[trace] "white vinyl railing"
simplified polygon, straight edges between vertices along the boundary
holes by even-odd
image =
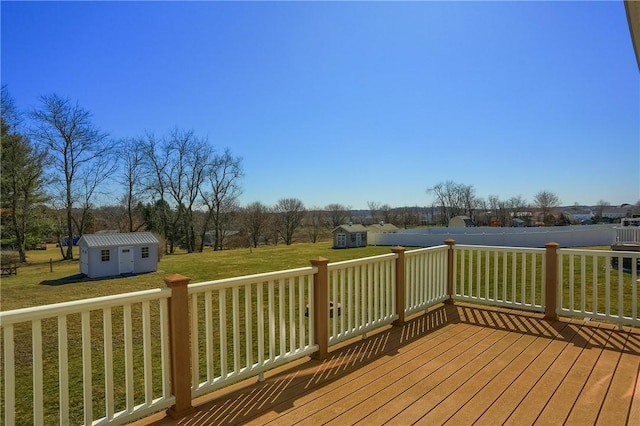
[[[534,311],[544,311],[544,302],[545,264],[544,259],[545,249],[504,247],[455,245],[455,250],[453,270],[455,299],[465,300]]]
[[[557,279],[557,314],[606,320],[622,324],[640,325],[638,314],[638,252],[564,249],[554,250],[484,246],[446,245],[334,263],[187,285],[185,281],[174,299],[169,288],[0,312],[4,425],[20,424],[81,424],[92,425],[125,423],[155,411],[178,405],[177,400],[201,395],[285,363],[326,348],[400,319],[398,308],[404,306],[404,314],[416,313],[449,298],[447,283],[451,279],[454,299],[535,311],[545,311],[545,292],[546,272]],[[183,321],[178,336],[189,335],[190,344],[179,347],[185,360],[177,365],[191,366],[190,380],[178,392],[172,382],[170,328],[176,326],[177,315]],[[330,301],[326,331],[316,323],[319,300]],[[169,313],[169,303],[180,301],[182,307]],[[395,279],[404,275],[404,289]],[[395,299],[402,290],[405,298]],[[447,264],[451,253],[454,264]],[[190,377],[188,373],[176,377]]]
[[[171,295],[167,288],[1,312],[3,354],[4,424],[46,424],[57,417],[60,425],[77,424],[93,425],[106,424],[121,424],[173,405],[170,382],[167,298]],[[57,388],[44,387],[44,383],[57,383]],[[96,403],[96,394],[100,396],[101,403]],[[16,414],[17,405],[23,410]]]
[[[365,335],[368,331],[392,322],[399,317],[395,312],[395,261],[397,254],[391,254],[375,256],[359,259],[332,263],[328,264],[329,284],[328,293],[330,302],[329,321],[329,344],[332,345],[358,335]]]
[[[448,298],[447,289],[447,258],[448,246],[443,245],[415,250],[405,252],[405,313],[408,315],[425,310],[429,307],[445,300]]]
[[[627,324],[640,325],[640,320],[638,316],[638,265],[640,261],[640,252],[561,249],[558,253],[558,314],[613,321],[619,324]]]
[[[631,243],[640,244],[640,227],[636,226],[627,226],[623,227],[616,227],[616,244],[627,244]]]
[[[189,292],[191,300],[191,317],[192,397],[198,396],[251,376],[258,375],[274,367],[312,353],[317,350],[311,325],[314,317],[313,306],[313,278],[315,267],[303,268],[200,283],[189,285]]]

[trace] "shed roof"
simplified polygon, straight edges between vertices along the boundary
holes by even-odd
[[[383,233],[393,233],[398,231],[399,229],[398,227],[392,224],[388,223],[385,223],[381,224],[376,224],[370,225],[367,229],[372,232]]]
[[[156,244],[160,243],[153,233],[149,232],[133,232],[135,233],[87,234],[83,235],[78,243],[84,243],[89,247],[100,247],[134,245]]]
[[[334,232],[340,229],[350,233],[357,232],[367,232],[367,228],[360,224],[343,224],[333,229],[332,232]]]

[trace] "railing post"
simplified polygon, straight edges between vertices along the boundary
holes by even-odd
[[[312,266],[317,267],[317,271],[314,275],[314,329],[315,341],[319,348],[318,351],[311,355],[313,359],[324,360],[328,354],[328,330],[329,308],[328,285],[328,267],[329,259],[323,257],[319,257],[311,260]]]
[[[444,241],[445,244],[448,245],[447,260],[447,293],[449,297],[444,303],[452,304],[454,295],[454,254],[455,240],[449,238]]]
[[[405,248],[400,246],[394,246],[390,250],[397,255],[395,262],[395,307],[398,319],[393,322],[393,325],[400,326],[404,324],[405,320]]]
[[[544,319],[547,320],[552,321],[557,319],[557,297],[558,259],[557,250],[560,244],[554,242],[550,242],[544,245],[546,249],[545,258],[546,270],[545,279],[545,312]]]
[[[167,410],[167,414],[174,419],[182,417],[190,412],[193,408],[191,402],[191,381],[190,350],[189,337],[190,339],[189,321],[188,286],[190,278],[177,274],[165,277],[164,282],[171,290],[171,295],[169,302],[170,339],[171,351],[171,369],[172,391],[175,398],[175,404]]]

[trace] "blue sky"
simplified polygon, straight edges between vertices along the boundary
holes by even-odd
[[[474,186],[479,197],[495,194],[504,199],[520,195],[530,202],[539,190],[555,191],[563,204],[634,203],[640,199],[640,101],[639,74],[622,1],[580,2],[1,2],[1,79],[21,110],[36,108],[39,95],[55,93],[72,99],[93,113],[94,123],[116,139],[151,133],[164,134],[174,127],[192,129],[221,150],[227,147],[244,162],[242,205],[258,200],[270,205],[285,197],[300,198],[307,207],[339,203],[359,209],[374,201],[395,206],[427,206],[434,200],[425,189],[448,180]]]

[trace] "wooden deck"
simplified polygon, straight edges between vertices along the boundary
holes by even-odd
[[[175,421],[160,413],[137,422],[138,425],[295,424],[400,424],[495,425],[499,424],[640,425],[640,329],[625,327],[622,331],[609,324],[562,318],[552,323],[542,320],[540,314],[461,304],[439,306],[428,313],[412,319],[403,326],[386,328],[369,337],[333,350],[324,362],[306,359],[267,374],[264,382],[246,381],[200,399],[191,415]]]

